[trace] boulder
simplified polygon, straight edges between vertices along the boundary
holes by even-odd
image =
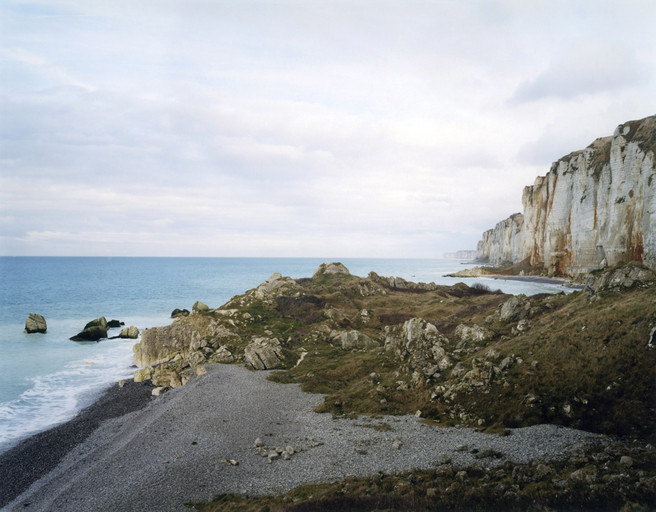
[[[501,305],[500,312],[500,320],[505,321],[519,321],[528,318],[530,314],[530,303],[528,299],[525,295],[521,294],[512,297],[507,301]]]
[[[154,369],[150,367],[146,367],[141,369],[135,370],[133,377],[134,378],[134,382],[142,382],[151,379],[153,374]]]
[[[139,329],[135,326],[129,326],[129,327],[122,329],[122,330],[119,335],[119,338],[133,339],[137,339],[139,334]]]
[[[352,330],[348,331],[331,331],[329,338],[332,343],[339,343],[344,350],[358,349],[374,347],[380,345],[377,341],[366,335],[356,330]]]
[[[350,275],[349,271],[342,263],[336,262],[330,263],[322,263],[313,274],[313,279],[322,275],[336,275],[334,274]]]
[[[259,285],[253,292],[253,296],[258,299],[272,299],[281,296],[285,296],[300,295],[303,291],[302,287],[294,280],[290,277],[284,276],[276,272],[270,276],[267,280]]]
[[[126,324],[123,324],[125,323],[115,319],[113,319],[107,322],[107,328],[118,328]]]
[[[448,339],[440,333],[434,325],[419,318],[413,318],[402,324],[385,327],[385,333],[386,337],[384,342],[385,350],[391,351],[402,359],[407,360],[411,368],[421,370],[425,375],[429,375],[436,364],[441,372],[452,366],[452,360],[444,348],[448,345]]]
[[[245,362],[257,370],[264,370],[276,368],[280,366],[284,358],[280,342],[275,338],[258,337],[253,339],[253,341],[246,346],[244,350]]]
[[[107,322],[105,317],[101,317],[86,324],[84,329],[76,335],[69,339],[73,341],[97,341],[107,337]]]
[[[636,265],[629,264],[623,267],[611,269],[598,273],[587,275],[585,282],[585,291],[589,296],[593,296],[599,292],[607,290],[613,290],[618,291],[627,290],[637,286],[642,286],[650,284],[656,281],[656,273],[646,268]]]
[[[31,313],[30,312],[27,319],[26,319],[24,332],[29,334],[34,333],[45,333],[47,330],[47,324],[45,319],[42,315]]]
[[[171,314],[171,318],[175,318],[183,316],[187,316],[190,314],[189,310],[185,309],[179,309],[177,308],[173,310]]]
[[[209,306],[208,306],[200,301],[196,301],[193,306],[192,309],[192,313],[197,313],[195,314],[201,313],[205,313],[209,311],[210,310]]]
[[[209,358],[210,362],[223,363],[225,364],[234,362],[235,359],[233,355],[226,346],[220,346]]]
[[[487,328],[474,324],[471,325],[461,324],[456,327],[454,334],[454,337],[464,344],[472,342],[475,343],[481,343],[490,340],[495,334]]]

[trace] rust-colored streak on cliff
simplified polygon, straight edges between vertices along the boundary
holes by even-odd
[[[613,136],[598,138],[585,149],[571,153],[553,164],[547,175],[537,178],[532,186],[523,189],[523,214],[515,214],[498,224],[494,229],[486,231],[478,245],[478,257],[494,264],[517,263],[528,258],[532,265],[543,265],[551,275],[574,275],[623,261],[638,261],[656,269],[656,115],[641,120],[631,121],[618,126]]]

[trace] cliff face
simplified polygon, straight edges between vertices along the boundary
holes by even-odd
[[[526,259],[533,265],[543,265],[551,275],[575,275],[624,261],[637,261],[656,269],[656,115],[641,120],[628,122],[619,126],[612,137],[599,138],[583,150],[572,153],[555,162],[546,176],[538,177],[533,185],[525,187],[523,194],[523,214],[515,214],[484,233],[477,247],[478,257],[496,265],[504,263],[517,263]]]

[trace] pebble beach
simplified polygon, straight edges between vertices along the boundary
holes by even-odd
[[[487,466],[564,458],[573,451],[587,445],[608,442],[604,436],[551,425],[542,425],[512,430],[509,436],[485,434],[472,429],[436,427],[415,416],[337,418],[312,411],[323,399],[322,395],[302,393],[298,385],[274,383],[266,379],[268,372],[254,372],[237,365],[208,365],[206,374],[192,379],[187,385],[153,398],[147,385],[131,383],[112,387],[100,400],[67,423],[26,440],[0,457],[0,479],[12,485],[2,485],[2,510],[14,511],[145,510],[177,511],[188,510],[184,503],[207,501],[222,493],[257,495],[284,492],[302,484],[335,481],[346,477],[434,468],[442,465],[461,466],[476,463]],[[495,451],[496,457],[475,459],[476,452]]]

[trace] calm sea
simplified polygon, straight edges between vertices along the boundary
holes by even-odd
[[[217,308],[234,296],[256,286],[275,272],[297,278],[311,276],[319,263],[336,259],[296,258],[82,258],[0,257],[0,453],[22,438],[69,419],[79,410],[89,404],[109,385],[132,374],[132,340],[105,340],[98,343],[77,343],[68,340],[89,321],[100,316],[125,322],[126,326],[135,325],[140,329],[169,324],[173,308],[191,308],[196,299]],[[445,278],[444,274],[465,268],[459,260],[371,259],[340,259],[354,275],[366,276],[371,269],[384,276],[399,276],[409,280],[453,284],[458,281],[484,282],[494,289],[500,288],[507,293],[535,293],[560,291],[559,286],[507,281],[470,280]],[[47,334],[23,334],[24,322],[30,312],[41,314],[47,319]],[[120,333],[116,328],[109,335]]]

